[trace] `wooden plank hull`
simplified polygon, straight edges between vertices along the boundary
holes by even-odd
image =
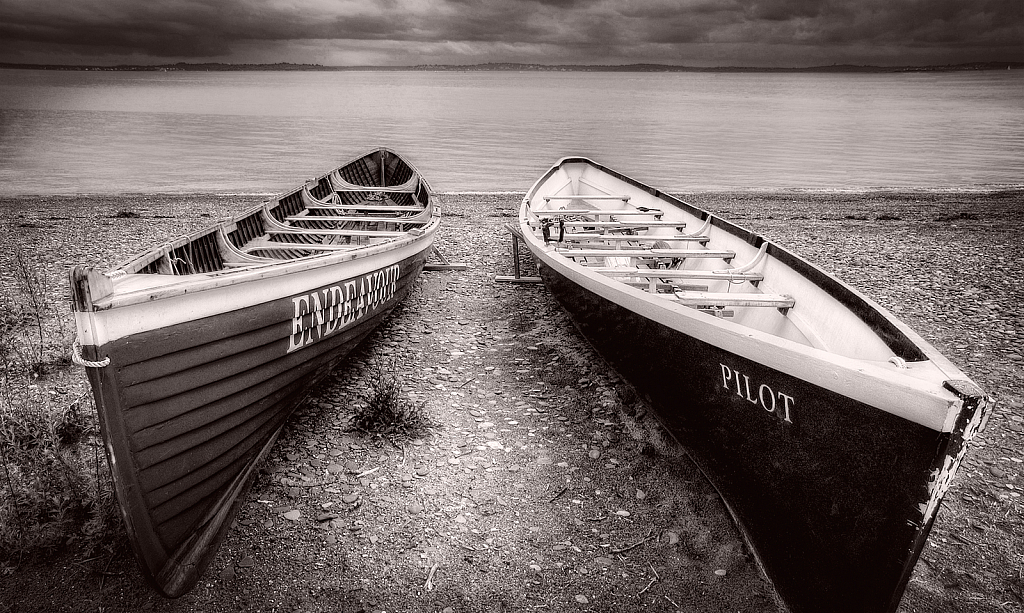
[[[928,385],[899,379],[870,364],[816,354],[822,352],[758,333],[593,273],[540,240],[525,210],[520,225],[545,283],[598,353],[640,393],[720,493],[756,558],[786,605],[795,613],[835,610],[866,612],[895,611],[932,525],[939,502],[966,449],[966,443],[982,426],[992,401],[921,339],[901,327],[890,328],[893,346],[910,343],[907,353],[942,365],[947,371]],[[872,307],[870,302],[833,279],[821,279],[818,291],[831,292],[842,303]],[[943,413],[938,420],[890,405],[904,401],[932,405]],[[806,276],[825,274],[792,256],[788,259]],[[524,209],[544,195],[542,178],[524,201]],[[756,244],[750,232],[722,225],[745,240]],[[637,193],[659,194],[636,182]],[[865,318],[890,317],[878,308]],[[679,202],[665,196],[664,209]],[[571,163],[593,163],[572,158]]]
[[[262,458],[268,453],[287,419],[315,383],[370,334],[407,295],[428,257],[439,218],[405,238],[391,239],[348,253],[305,257],[259,266],[257,272],[227,272],[212,281],[209,275],[182,275],[173,279],[115,277],[113,294],[98,296],[88,270],[76,270],[72,275],[80,337],[93,340],[81,346],[96,402],[119,503],[135,552],[148,579],[165,596],[176,597],[188,592],[211,561]],[[146,300],[136,295],[139,283],[146,284]],[[119,283],[131,290],[118,297]],[[154,279],[174,282],[163,288]]]

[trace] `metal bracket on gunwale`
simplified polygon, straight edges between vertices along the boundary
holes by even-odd
[[[441,261],[441,263],[425,263],[423,269],[425,271],[465,271],[469,267],[464,263],[451,264],[447,259],[436,247],[433,247],[433,252]]]
[[[525,277],[521,275],[520,267],[519,248],[519,242],[523,237],[519,229],[511,224],[506,224],[505,227],[510,233],[512,240],[512,248],[514,276],[502,276],[500,275],[495,277],[495,282],[524,283],[542,283],[541,277]]]

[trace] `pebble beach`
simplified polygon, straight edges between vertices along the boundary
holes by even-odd
[[[300,407],[254,484],[212,566],[196,589],[176,601],[162,599],[146,587],[131,555],[97,564],[73,551],[27,563],[0,581],[0,611],[361,611],[368,612],[617,611],[783,611],[714,490],[659,428],[635,394],[595,355],[542,285],[496,283],[495,276],[513,274],[511,239],[504,225],[514,221],[522,193],[442,193],[443,221],[436,248],[451,262],[467,264],[467,271],[425,271],[403,306]],[[948,492],[899,612],[1000,612],[1024,609],[1024,337],[1020,307],[1024,300],[1024,188],[985,191],[721,192],[678,194],[685,200],[762,234],[820,266],[890,310],[970,376],[999,403]],[[258,195],[139,195],[0,198],[1,234],[44,270],[56,303],[67,312],[67,270],[78,263],[106,268],[137,252],[262,202]],[[429,436],[401,445],[351,431],[349,418],[370,364],[382,358],[395,365],[407,394],[442,425]],[[53,403],[88,393],[84,372],[76,368],[40,383]],[[10,253],[3,253],[0,291],[13,296]],[[521,254],[523,271],[530,275],[529,255]]]

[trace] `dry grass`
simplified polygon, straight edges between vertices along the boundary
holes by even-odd
[[[0,295],[0,488],[0,573],[17,567],[24,559],[81,541],[88,549],[110,546],[120,527],[97,420],[89,396],[54,403],[53,388],[69,375],[71,335],[67,325],[66,307],[57,301],[45,267],[35,266],[12,232],[8,231],[6,244],[10,246],[11,273]]]
[[[353,416],[352,423],[355,428],[369,433],[378,434],[400,439],[412,439],[425,435],[428,429],[437,425],[426,412],[423,404],[411,400],[404,394],[402,384],[397,374],[394,362],[387,363],[379,359],[371,363],[368,375],[368,391],[363,394],[363,401],[356,409]]]

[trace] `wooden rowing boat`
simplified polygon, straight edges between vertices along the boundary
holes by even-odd
[[[764,572],[792,613],[844,610],[862,612],[895,611],[943,497],[972,437],[982,428],[993,403],[968,377],[914,332],[868,298],[803,259],[756,234],[587,159],[564,158],[542,176],[523,199],[518,227],[545,283],[592,345],[647,401],[721,495]]]
[[[388,149],[378,149],[228,220],[147,251],[106,272],[78,266],[70,274],[78,336],[75,361],[86,366],[94,394],[118,499],[132,544],[146,576],[163,595],[176,598],[189,590],[212,559],[262,457],[266,455],[291,412],[308,393],[312,384],[364,339],[409,292],[430,251],[441,217],[428,185],[412,165]]]

